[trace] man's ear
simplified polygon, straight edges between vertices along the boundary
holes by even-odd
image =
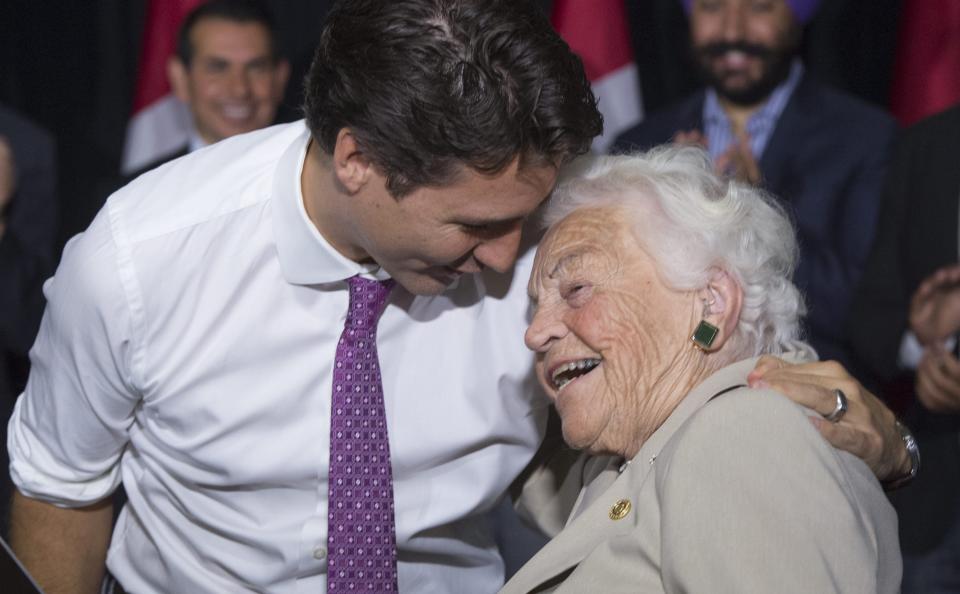
[[[166,68],[168,80],[173,91],[176,97],[185,103],[189,104],[191,95],[189,85],[189,74],[187,66],[176,56],[171,56],[167,61]]]
[[[705,348],[703,344],[697,344],[705,351],[718,351],[732,335],[738,325],[742,304],[743,292],[738,282],[727,272],[718,268],[713,268],[707,286],[696,293],[704,306],[703,320],[716,328],[717,332],[709,346]]]
[[[353,194],[360,190],[369,180],[373,173],[372,164],[359,146],[353,134],[349,128],[342,128],[338,133],[332,156],[333,170],[337,180],[345,188],[348,193]]]

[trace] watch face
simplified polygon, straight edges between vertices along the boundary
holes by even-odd
[[[898,488],[908,483],[914,479],[918,473],[920,468],[920,454],[918,445],[916,440],[908,428],[897,419],[895,425],[901,437],[910,460],[911,467],[908,473],[902,476],[888,481],[884,481],[883,485],[886,490],[890,490]]]

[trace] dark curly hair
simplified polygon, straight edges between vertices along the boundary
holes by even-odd
[[[580,60],[556,34],[538,7],[526,0],[342,0],[335,3],[328,16],[306,81],[304,113],[314,139],[326,153],[331,155],[340,129],[350,128],[359,145],[386,179],[389,192],[398,198],[421,186],[439,186],[451,183],[462,165],[483,173],[499,173],[519,156],[521,166],[550,164],[558,166],[589,150],[592,139],[602,131],[602,120]]]

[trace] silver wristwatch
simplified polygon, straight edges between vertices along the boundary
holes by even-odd
[[[902,487],[912,481],[917,475],[920,469],[921,461],[919,447],[915,438],[908,428],[897,419],[895,425],[902,439],[910,460],[910,469],[908,473],[904,475],[891,480],[883,482],[884,489],[888,491]]]

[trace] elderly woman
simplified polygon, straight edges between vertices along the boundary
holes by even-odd
[[[526,335],[527,345],[537,352],[540,379],[559,412],[564,440],[579,453],[571,465],[560,455],[536,473],[525,488],[524,502],[543,517],[560,508],[572,510],[563,530],[506,584],[503,592],[889,592],[898,592],[901,568],[895,515],[872,472],[859,458],[831,448],[808,419],[810,412],[769,389],[748,388],[748,376],[760,355],[773,354],[800,362],[814,355],[799,338],[798,321],[803,311],[802,298],[790,280],[798,252],[792,226],[780,208],[757,190],[715,177],[705,154],[698,149],[666,147],[641,155],[598,158],[562,182],[545,215],[551,228],[539,248],[529,288],[537,309]]]

